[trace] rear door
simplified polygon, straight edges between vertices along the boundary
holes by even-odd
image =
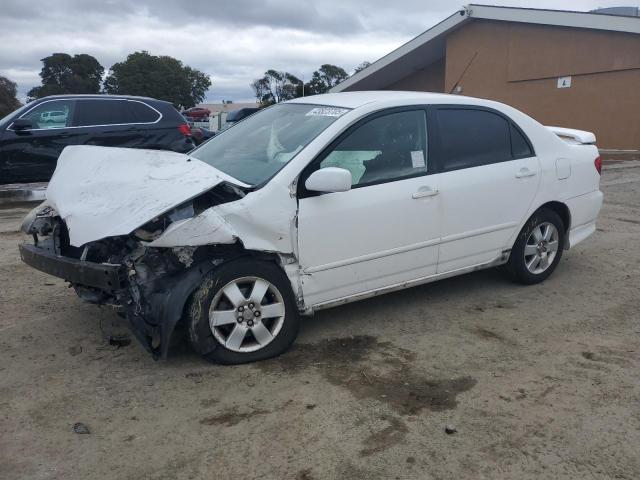
[[[442,237],[439,255],[438,273],[444,273],[493,261],[512,245],[507,244],[521,224],[536,194],[540,179],[540,166],[531,144],[524,134],[508,117],[489,108],[458,106],[434,106],[430,111],[434,149],[434,159],[438,164],[441,180],[442,223],[441,228]]]
[[[75,99],[55,99],[34,103],[33,107],[25,111],[19,118],[31,120],[32,129],[14,130],[11,122],[3,133],[0,145],[0,183],[18,183],[48,181],[54,172],[59,155],[66,146],[79,143],[79,132],[71,126],[75,107]]]

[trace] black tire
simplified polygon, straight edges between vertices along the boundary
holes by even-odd
[[[279,355],[287,350],[295,339],[299,331],[300,321],[297,306],[289,280],[281,269],[275,264],[246,257],[226,263],[210,273],[191,297],[188,305],[186,318],[190,342],[193,348],[210,362],[225,364],[240,364],[262,360]],[[258,350],[247,352],[231,351],[216,338],[209,323],[209,314],[212,301],[223,288],[231,282],[246,277],[255,277],[266,280],[280,292],[284,306],[284,316],[279,331],[268,344]],[[229,324],[228,328],[232,329],[236,325]],[[221,335],[217,329],[217,335]]]
[[[523,227],[511,251],[509,260],[506,266],[506,269],[512,279],[519,283],[530,285],[542,282],[552,274],[560,261],[564,249],[566,234],[565,226],[560,216],[552,210],[546,208],[542,208],[535,212]],[[550,223],[557,229],[558,235],[558,248],[554,259],[545,270],[539,273],[532,273],[527,267],[525,260],[525,248],[530,237],[535,229],[546,223]]]

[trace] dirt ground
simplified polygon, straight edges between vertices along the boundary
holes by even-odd
[[[113,311],[82,303],[63,282],[28,268],[20,263],[16,245],[24,238],[16,231],[26,207],[0,208],[0,479],[373,479],[529,479],[640,478],[640,165],[634,163],[609,166],[602,175],[605,203],[596,235],[566,254],[552,277],[540,286],[524,287],[512,284],[497,270],[480,272],[322,312],[305,321],[294,349],[276,360],[231,368],[207,364],[178,341],[167,361],[156,362],[135,342],[120,348],[108,345],[107,335],[126,333],[126,327]],[[74,423],[85,423],[90,434],[73,433]],[[445,434],[445,425],[455,426],[457,433]]]

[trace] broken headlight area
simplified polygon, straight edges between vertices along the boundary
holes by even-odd
[[[60,218],[52,207],[45,202],[30,211],[23,221],[21,229],[24,233],[32,236],[35,244],[47,251],[52,253],[61,254],[61,239],[67,234],[66,229],[62,233],[63,225]]]
[[[182,220],[193,218],[211,207],[238,200],[246,196],[247,190],[226,182],[223,182],[212,189],[190,200],[179,205],[162,215],[153,219],[134,231],[133,233],[136,238],[146,242],[150,242],[160,237],[165,230],[173,223]]]

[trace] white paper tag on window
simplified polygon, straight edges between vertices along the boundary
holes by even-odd
[[[412,165],[413,168],[420,168],[425,167],[426,163],[425,165],[424,152],[421,150],[417,151],[411,151],[411,155]]]
[[[335,117],[339,117],[348,111],[348,109],[336,107],[318,107],[314,108],[305,114],[305,116],[316,116]]]

